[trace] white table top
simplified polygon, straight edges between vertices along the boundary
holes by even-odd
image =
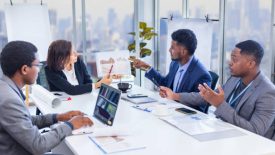
[[[117,154],[137,155],[152,154],[165,155],[169,154],[173,155],[192,154],[196,155],[200,154],[223,155],[240,155],[247,154],[251,155],[255,154],[275,154],[275,142],[250,132],[237,127],[235,127],[246,135],[242,136],[234,137],[208,141],[203,142],[196,139],[159,119],[158,117],[150,113],[130,107],[134,104],[121,100],[120,101],[115,120],[113,125],[122,124],[129,126],[129,129],[134,128],[140,140],[145,144],[146,148],[138,150],[122,152]],[[59,107],[52,108],[45,104],[40,102],[37,98],[33,98],[37,107],[40,109],[43,114],[52,113],[59,113],[71,110],[80,110],[92,116],[97,96],[97,91],[88,94],[73,96],[71,101],[63,101]],[[85,135],[78,135],[70,136],[65,139],[65,142],[74,154],[85,155],[91,155],[104,154],[88,137],[89,133]],[[158,94],[159,93],[149,91],[136,86],[132,89],[136,92],[140,92],[156,99],[160,102],[175,102],[165,99],[161,99]]]

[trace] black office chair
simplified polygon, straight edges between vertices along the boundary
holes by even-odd
[[[36,83],[37,81],[37,84],[41,85],[43,87],[48,90],[49,90],[49,85],[46,77],[45,70],[46,62],[44,61],[40,62],[43,64],[40,69],[40,73],[39,71],[38,76]]]
[[[215,72],[211,71],[208,72],[210,73],[212,80],[211,85],[211,89],[214,90],[215,90],[217,82],[218,82],[219,77]],[[203,112],[206,113],[208,113],[208,110],[210,105],[208,102],[207,105],[204,110]]]
[[[37,84],[38,84],[45,88],[45,89],[49,90],[49,85],[46,77],[45,70],[46,62],[44,61],[40,62],[43,64],[40,69],[40,72],[38,73],[37,82],[36,80]],[[36,115],[42,114],[41,113],[41,112],[37,107],[36,111]]]
[[[209,71],[210,74],[212,79],[211,85],[211,89],[214,90],[215,90],[217,82],[218,82],[219,77],[215,72]]]

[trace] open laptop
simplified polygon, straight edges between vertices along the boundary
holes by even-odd
[[[95,128],[100,128],[102,131],[102,128],[108,126],[112,126],[114,121],[119,102],[121,94],[121,91],[105,84],[101,84],[101,86],[99,92],[94,110],[93,117],[90,118],[93,120],[94,124],[92,127],[84,127],[73,131],[73,134],[80,134],[91,133],[95,131],[97,129]]]

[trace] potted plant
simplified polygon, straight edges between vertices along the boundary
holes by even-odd
[[[139,30],[140,28],[139,35],[139,39],[140,53],[139,57],[142,58],[147,57],[145,56],[150,56],[152,52],[153,51],[145,46],[147,45],[146,41],[150,41],[154,36],[157,36],[157,33],[154,32],[154,28],[152,27],[148,27],[146,23],[144,22],[139,22]],[[136,51],[136,40],[135,40],[129,44],[128,47],[129,52],[135,53]],[[131,62],[131,67],[132,75],[136,76],[135,75],[135,68],[134,68],[132,63]],[[133,35],[134,38],[136,34],[135,32],[131,32],[128,34]],[[135,56],[130,56],[130,58],[135,59]]]

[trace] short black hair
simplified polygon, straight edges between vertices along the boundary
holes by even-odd
[[[253,40],[248,40],[241,42],[237,44],[236,43],[236,47],[240,49],[241,50],[240,52],[241,54],[252,55],[255,59],[257,65],[259,65],[260,64],[262,59],[264,55],[264,50],[261,45],[257,42]]]
[[[31,67],[32,62],[35,60],[35,54],[37,51],[37,50],[36,46],[31,43],[24,41],[12,41],[7,44],[6,44],[1,53],[0,62],[1,60],[1,67],[4,75],[5,75],[9,77],[13,77],[17,70],[20,70],[23,65],[26,65]]]
[[[193,55],[197,47],[197,40],[196,36],[193,31],[192,31],[188,29],[180,29],[178,30],[174,32],[173,32],[171,36],[173,41],[175,41],[181,45],[187,48],[188,51],[190,55]]]

